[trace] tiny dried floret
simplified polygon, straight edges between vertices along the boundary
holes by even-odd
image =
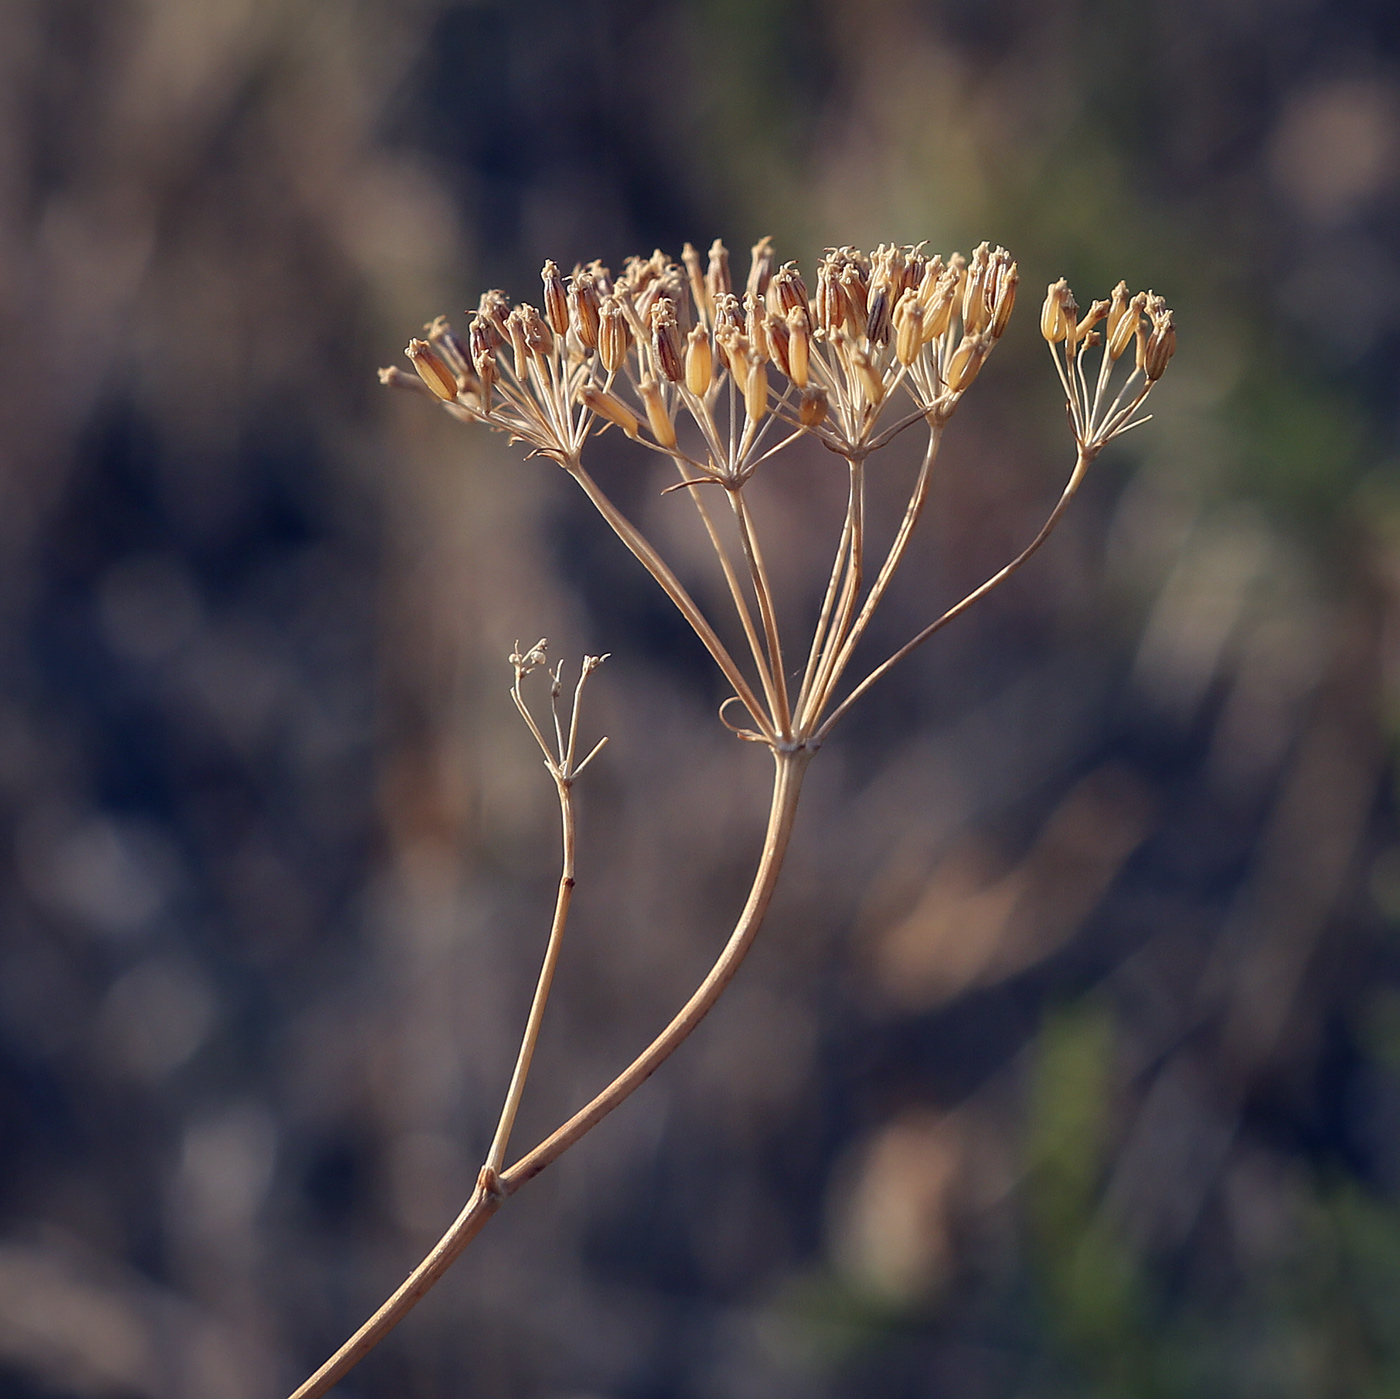
[[[455,401],[458,393],[456,378],[448,367],[425,340],[415,338],[410,340],[405,352],[419,376],[431,391],[440,399],[450,402]]]

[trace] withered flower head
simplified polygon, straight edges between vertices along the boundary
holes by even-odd
[[[1152,332],[1145,346],[1143,371],[1148,381],[1154,383],[1161,378],[1170,360],[1175,353],[1176,335],[1173,312],[1164,308],[1154,319]]]
[[[493,348],[497,348],[509,340],[509,335],[506,324],[510,311],[510,304],[503,291],[493,289],[485,292],[480,296],[477,314],[491,327],[496,337]]]
[[[427,342],[418,338],[410,340],[405,352],[420,378],[437,397],[445,401],[455,401],[458,391],[456,378]]]
[[[709,336],[703,326],[695,326],[687,338],[685,365],[685,380],[688,390],[698,397],[703,397],[711,385],[713,373],[712,353]]]
[[[760,299],[765,295],[775,262],[771,236],[764,236],[751,248],[751,265],[746,286],[746,293]]]
[[[563,281],[556,263],[552,260],[546,260],[542,268],[543,298],[545,315],[554,333],[561,336],[566,335],[569,327],[568,301]]]
[[[794,262],[787,262],[772,274],[766,293],[766,299],[769,311],[786,320],[791,312],[800,311],[805,320],[808,316],[808,294],[806,286]]]
[[[662,375],[671,382],[679,382],[684,374],[681,346],[681,334],[677,322],[674,303],[667,297],[660,297],[652,306],[650,316],[651,342],[657,365]]]
[[[1041,316],[1041,334],[1052,345],[1065,340],[1069,332],[1069,319],[1066,313],[1066,302],[1070,295],[1067,281],[1062,278],[1048,286]]]
[[[709,250],[709,258],[705,281],[709,303],[712,309],[721,295],[730,294],[733,290],[729,265],[729,252],[721,240],[715,238]]]
[[[610,376],[623,368],[631,342],[631,333],[627,323],[626,314],[619,296],[611,295],[602,300],[599,310],[598,350],[603,367]]]
[[[599,310],[601,302],[596,279],[589,271],[579,271],[572,276],[568,290],[567,303],[569,323],[580,343],[586,349],[597,349],[600,318]]]

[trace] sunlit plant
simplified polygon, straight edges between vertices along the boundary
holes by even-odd
[[[1064,280],[1049,287],[1040,322],[1065,393],[1076,453],[1062,493],[1035,538],[996,573],[853,682],[849,677],[856,652],[903,559],[925,507],[943,433],[1010,321],[1018,285],[1017,265],[1004,249],[980,245],[969,258],[929,256],[919,246],[829,250],[818,263],[813,296],[793,262],[778,266],[767,238],[755,245],[742,297],[732,282],[727,249],[716,240],[705,264],[689,244],[677,265],[660,252],[628,260],[618,277],[596,261],[564,278],[552,261],[542,271],[542,309],[485,292],[464,340],[440,317],[406,350],[417,377],[394,368],[381,371],[382,381],[432,396],[452,417],[507,433],[566,471],[694,629],[732,691],[719,716],[738,737],[769,749],[774,767],[770,813],[750,892],[729,939],[699,986],[662,1032],[588,1104],[508,1166],[509,1143],[554,975],[574,886],[575,834],[572,787],[602,743],[580,760],[579,714],[585,683],[601,660],[586,657],[571,700],[562,707],[563,669],[547,670],[544,642],[512,656],[514,702],[539,745],[559,795],[564,865],[543,964],[502,1111],[473,1193],[439,1242],[374,1316],[295,1393],[292,1399],[312,1399],[332,1387],[403,1318],[507,1199],[577,1142],[645,1081],[705,1017],[734,975],[756,937],[780,875],[807,766],[854,702],[896,663],[1020,569],[1051,534],[1104,445],[1146,419],[1138,412],[1175,351],[1174,318],[1160,297],[1119,287],[1082,315]],[[756,471],[803,439],[815,440],[845,463],[849,495],[820,608],[796,637],[784,635],[746,487]],[[711,541],[746,649],[734,655],[661,554],[605,493],[583,463],[591,439],[611,429],[671,464]],[[868,459],[920,423],[928,435],[923,457],[899,526],[881,554],[867,539],[866,478]],[[549,714],[542,722],[525,697],[523,682],[540,669],[549,677]]]

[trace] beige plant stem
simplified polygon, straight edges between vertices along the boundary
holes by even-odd
[[[799,717],[805,714],[808,697],[818,669],[818,661],[844,572],[848,563],[851,536],[853,531],[859,485],[854,465],[849,462],[848,506],[845,519],[810,645],[809,654],[795,706],[795,711]]]
[[[928,445],[902,520],[894,540],[859,614],[837,643],[833,658],[821,677],[812,697],[810,713],[803,716],[815,723],[825,708],[871,618],[881,602],[903,558],[926,503],[934,466],[941,443],[942,429],[936,426],[931,429]]]
[[[727,942],[702,983],[659,1036],[593,1100],[507,1170],[499,1173],[486,1165],[466,1206],[427,1256],[370,1319],[289,1398],[319,1399],[379,1344],[438,1281],[504,1202],[578,1141],[646,1081],[704,1019],[738,969],[755,939],[772,898],[790,839],[802,783],[812,751],[805,749],[774,752],[775,772],[770,810],[761,856],[747,900]],[[561,901],[572,887],[561,879]]]
[[[813,751],[803,748],[774,750],[775,772],[769,817],[760,861],[746,903],[723,950],[696,991],[664,1030],[612,1083],[574,1116],[502,1174],[499,1185],[507,1197],[548,1166],[637,1089],[672,1054],[706,1016],[737,971],[756,937],[773,895],[789,843],[803,778]]]
[[[590,500],[621,540],[653,576],[699,637],[749,713],[760,733],[771,742],[776,736],[768,716],[734,661],[706,618],[653,546],[621,512],[581,465],[572,461],[564,466],[584,490]]]
[[[557,964],[575,885],[575,822],[572,792],[572,779],[555,775],[561,814],[563,857],[554,913],[545,954],[507,1095],[486,1160],[485,1169],[497,1176],[502,1171],[506,1151],[528,1075]]]
[[[792,736],[791,714],[780,638],[769,579],[741,486],[728,491],[738,526],[742,549],[749,567],[767,642],[770,671],[773,677],[775,698],[774,720],[780,739],[790,740]]]
[[[932,636],[1004,582],[1024,565],[1048,539],[1079,488],[1092,458],[1081,451],[1077,458],[1075,467],[1057,503],[1040,530],[1028,546],[1004,567],[926,627],[867,675],[832,712],[810,741],[819,747],[842,716],[859,697],[886,673]]]
[[[763,649],[737,573],[720,536],[713,518],[703,497],[700,484],[687,480],[686,488],[701,518],[724,575],[737,614],[749,645],[770,709],[776,709],[776,694]],[[684,478],[684,464],[677,460],[677,466]]]

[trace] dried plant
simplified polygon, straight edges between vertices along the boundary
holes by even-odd
[[[328,1390],[383,1338],[441,1276],[502,1203],[579,1140],[646,1080],[703,1019],[733,977],[759,930],[783,864],[806,767],[849,707],[886,671],[1019,569],[1049,537],[1103,446],[1145,419],[1137,413],[1174,353],[1175,324],[1161,297],[1119,287],[1082,315],[1063,279],[1049,287],[1040,323],[1064,389],[1077,453],[1068,480],[1042,528],[1018,556],[851,685],[845,683],[857,648],[894,578],[924,509],[943,432],[1008,324],[1017,292],[1018,268],[1006,250],[981,244],[969,258],[929,256],[919,246],[829,250],[818,264],[814,297],[793,262],[778,266],[767,237],[754,246],[742,297],[732,284],[728,251],[716,240],[705,265],[689,244],[677,265],[660,252],[629,260],[618,277],[596,261],[564,278],[553,261],[542,268],[542,311],[492,290],[483,295],[464,342],[441,317],[406,349],[417,376],[386,368],[382,381],[437,398],[451,416],[507,433],[564,469],[670,598],[703,643],[732,690],[719,715],[738,737],[769,748],[775,771],[766,833],[748,898],[724,949],[688,1001],[646,1049],[589,1103],[507,1168],[506,1151],[551,986],[574,884],[573,784],[602,744],[577,763],[580,697],[600,658],[585,658],[566,718],[561,718],[562,671],[549,671],[551,722],[541,726],[523,696],[522,681],[546,663],[544,642],[512,658],[514,702],[539,745],[558,792],[563,828],[563,872],[543,965],[499,1123],[471,1198],[441,1240],[379,1311],[292,1396],[310,1399]],[[759,468],[805,436],[846,462],[848,505],[818,615],[800,651],[785,648],[765,558],[744,487]],[[582,462],[588,439],[611,428],[675,465],[679,479],[666,489],[689,494],[713,547],[749,654],[737,660],[660,553],[604,492]],[[926,448],[903,517],[871,580],[867,565],[866,472],[868,458],[919,422],[928,429]],[[732,549],[715,514],[732,514]],[[791,684],[791,657],[805,652],[805,661]],[[1118,372],[1131,345],[1132,368]],[[744,720],[726,717],[737,703]]]

